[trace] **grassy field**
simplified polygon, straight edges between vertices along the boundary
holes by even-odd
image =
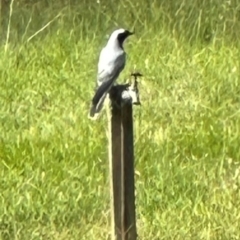
[[[98,55],[112,30],[121,27],[135,29],[136,34],[126,42],[125,47],[128,54],[128,62],[119,80],[123,82],[135,68],[145,75],[140,84],[142,106],[134,108],[137,223],[139,240],[171,239],[175,240],[202,239],[231,240],[240,239],[240,81],[239,77],[240,61],[239,38],[240,32],[239,1],[177,1],[173,4],[168,1],[124,1],[120,2],[99,0],[94,2],[80,1],[68,1],[64,3],[47,1],[34,2],[30,4],[14,2],[10,22],[5,18],[1,29],[0,64],[0,216],[0,240],[23,240],[54,239],[59,240],[110,239],[111,232],[108,168],[108,149],[106,113],[96,122],[90,121],[87,117],[95,83]]]

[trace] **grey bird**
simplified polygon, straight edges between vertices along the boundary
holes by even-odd
[[[104,101],[108,93],[112,86],[116,81],[119,75],[125,66],[126,58],[126,54],[123,47],[123,44],[126,38],[134,33],[124,29],[118,29],[113,32],[110,37],[106,45],[102,50],[100,54],[98,65],[97,85],[98,85],[94,96],[92,99],[92,103],[89,115],[90,118],[94,118],[101,110],[103,106]]]

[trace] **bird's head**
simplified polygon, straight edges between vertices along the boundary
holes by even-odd
[[[123,48],[123,44],[126,38],[131,35],[135,33],[133,32],[131,32],[125,29],[121,29],[123,28],[116,30],[111,34],[111,35],[109,39],[109,42],[112,42],[116,44],[116,43],[119,44],[120,47]]]

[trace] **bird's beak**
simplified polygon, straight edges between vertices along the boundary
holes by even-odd
[[[129,36],[134,34],[134,32],[130,32],[129,30],[128,34]]]

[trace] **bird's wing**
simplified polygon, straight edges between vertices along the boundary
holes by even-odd
[[[117,78],[122,69],[117,70],[119,71],[115,71],[111,74],[105,76],[102,80],[103,80],[100,86],[98,87],[92,100],[92,106],[90,112],[90,117],[94,117],[95,114],[100,112],[103,106],[103,104],[108,92],[112,86],[114,82]]]
[[[123,55],[119,55],[115,60],[115,61],[110,62],[104,66],[106,67],[102,69],[101,69],[98,75],[98,83],[99,87],[97,89],[93,98],[93,102],[96,103],[97,103],[103,94],[104,92],[108,92],[112,85],[118,77],[120,73],[123,69],[125,65],[125,54],[121,54]]]
[[[123,69],[125,65],[125,53],[122,54],[116,57],[114,61],[110,61],[104,66],[106,67],[98,70],[100,70],[98,76],[98,83],[99,87],[98,87],[92,100],[92,106],[90,112],[90,117],[94,117],[95,114],[100,112],[103,106],[103,103],[105,99],[108,92],[115,81],[118,77],[120,73]],[[103,67],[104,65],[99,64],[100,67]]]
[[[121,49],[119,50],[118,48],[117,50],[113,49],[108,49],[106,46],[101,52],[99,59],[98,68],[98,74],[97,79],[98,85],[101,85],[102,83],[112,79],[117,78],[119,74],[123,69],[125,65],[125,52]]]

